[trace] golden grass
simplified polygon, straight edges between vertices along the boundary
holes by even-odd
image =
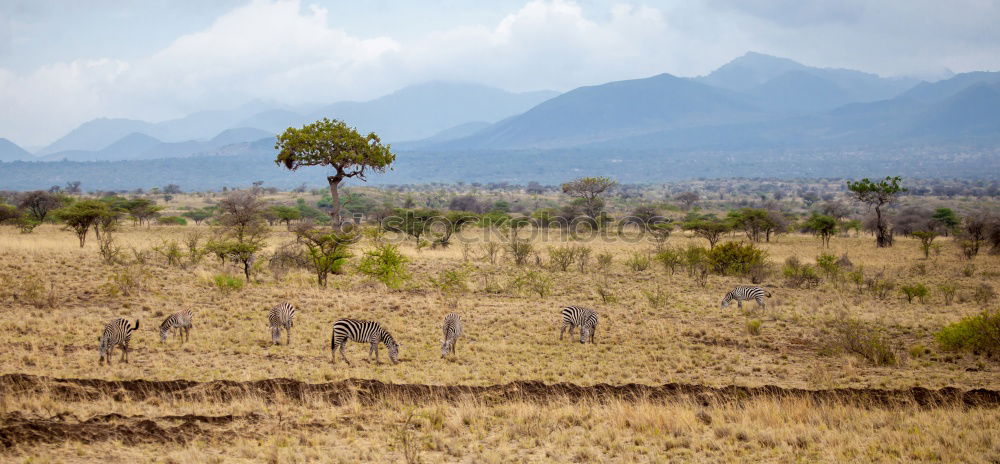
[[[906,388],[914,386],[1000,389],[1000,364],[983,356],[940,351],[931,335],[942,326],[985,309],[971,300],[972,289],[984,281],[997,287],[1000,259],[985,254],[975,259],[971,277],[951,240],[939,239],[944,252],[925,261],[914,240],[899,237],[894,248],[877,250],[870,237],[833,238],[829,252],[848,257],[869,272],[880,270],[899,283],[922,282],[932,289],[926,304],[909,304],[896,290],[887,301],[857,294],[851,286],[826,282],[814,289],[789,288],[775,275],[767,311],[718,307],[721,297],[742,278],[711,276],[703,289],[682,271],[670,277],[655,263],[644,272],[629,271],[623,262],[634,251],[649,251],[653,244],[598,240],[577,243],[592,247],[591,264],[602,251],[616,256],[610,272],[555,272],[534,263],[519,269],[502,256],[496,266],[486,262],[476,244],[465,263],[462,248],[416,250],[411,239],[403,245],[413,277],[400,291],[391,291],[348,268],[346,275],[331,276],[329,288],[318,288],[307,271],[293,271],[279,279],[265,271],[242,290],[224,295],[209,284],[213,274],[240,273],[208,256],[198,265],[171,267],[155,256],[146,267],[145,289],[132,296],[114,295],[107,285],[116,268],[102,263],[92,242],[81,250],[72,234],[47,224],[28,235],[0,226],[0,373],[27,373],[61,378],[239,380],[287,377],[315,383],[362,377],[397,383],[486,385],[521,380],[583,384],[668,383],[763,385],[809,388],[859,387]],[[128,448],[112,442],[34,446],[7,453],[9,458],[65,462],[96,460],[106,455],[125,461],[196,462],[353,462],[378,459],[401,460],[400,425],[413,410],[410,431],[425,462],[658,462],[991,462],[1000,456],[996,409],[885,409],[764,399],[705,408],[687,402],[602,404],[546,403],[380,405],[368,411],[358,405],[266,404],[251,399],[222,404],[172,403],[63,403],[40,395],[6,400],[2,413],[19,412],[45,418],[66,411],[81,418],[113,412],[128,415],[227,414],[264,413],[260,422],[231,426],[238,432],[225,452],[214,439],[178,444],[147,443]],[[882,328],[902,360],[898,366],[878,367],[849,354],[826,354],[821,343],[831,320],[846,315]],[[330,363],[329,337],[332,321],[345,317],[379,320],[402,343],[400,365],[390,365],[383,347],[381,365],[364,362],[368,347],[352,343],[347,350],[354,366]],[[104,323],[113,317],[141,318],[142,328],[133,338],[132,364],[98,368],[96,339]],[[601,316],[596,346],[558,340],[558,308],[569,303],[594,306]],[[131,260],[130,248],[143,250],[196,229],[191,227],[126,227],[117,235]],[[794,234],[761,245],[776,264],[793,255],[809,263],[823,250],[814,237]],[[290,301],[299,308],[290,346],[271,346],[265,311],[279,301]],[[164,317],[181,308],[193,308],[196,320],[189,344],[159,343],[156,328]],[[465,331],[455,358],[440,360],[440,320],[451,310],[462,314]],[[428,278],[462,266],[471,266],[470,292],[448,299],[435,291]],[[552,291],[544,297],[508,285],[528,269],[552,278]],[[957,302],[945,306],[936,286],[947,282],[959,286]],[[292,239],[284,227],[275,227],[270,242],[274,246]],[[547,247],[561,244],[552,237],[534,243],[544,265]],[[666,305],[653,308],[645,293],[666,293]],[[599,284],[608,287],[616,302],[603,304],[596,290]],[[668,244],[704,243],[677,232]],[[760,335],[748,334],[747,321],[761,319]],[[702,411],[713,419],[708,425],[696,417]],[[370,245],[354,246],[355,257]]]

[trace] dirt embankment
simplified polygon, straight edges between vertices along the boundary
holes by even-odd
[[[612,400],[689,400],[704,404],[737,402],[761,398],[789,398],[844,403],[865,407],[889,407],[911,405],[926,407],[953,405],[969,407],[1000,407],[1000,391],[982,389],[964,390],[949,388],[934,390],[918,387],[897,390],[856,388],[812,390],[771,386],[750,387],[742,386],[715,387],[699,385],[670,383],[656,386],[638,384],[581,386],[568,383],[547,384],[537,381],[518,381],[500,385],[482,386],[391,384],[375,380],[353,379],[330,383],[314,384],[283,378],[241,382],[224,380],[201,382],[183,380],[161,381],[137,380],[63,379],[20,374],[0,375],[0,395],[25,395],[44,394],[66,401],[89,401],[101,399],[140,401],[152,398],[199,401],[227,401],[238,398],[255,397],[271,401],[324,401],[337,405],[354,399],[365,402],[393,399],[411,402],[454,401],[470,398],[485,402],[575,400],[607,401]]]

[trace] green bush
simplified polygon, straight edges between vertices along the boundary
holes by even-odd
[[[826,342],[825,351],[830,352],[845,352],[859,355],[873,364],[879,366],[895,365],[897,361],[897,356],[888,339],[879,329],[857,320],[849,319],[836,320],[831,324],[828,338]]]
[[[802,264],[797,257],[792,256],[786,259],[785,264],[782,271],[788,285],[792,287],[803,288],[816,287],[821,281],[821,280],[815,268],[807,264]]]
[[[909,303],[913,302],[914,298],[918,299],[922,304],[929,293],[929,291],[925,285],[921,283],[916,284],[901,286],[901,291],[904,295]]]
[[[524,265],[534,249],[532,243],[527,240],[521,239],[513,239],[507,246],[507,251],[517,267]]]
[[[935,334],[935,337],[944,350],[965,350],[988,353],[992,355],[1000,354],[1000,310],[990,313],[985,311],[979,315],[968,317],[958,322],[946,326]]]
[[[469,292],[467,280],[472,270],[469,266],[456,269],[450,270],[444,270],[440,272],[437,278],[431,277],[430,280],[432,285],[445,295],[452,295]]]
[[[245,283],[243,279],[227,274],[217,274],[213,276],[212,282],[215,288],[221,291],[222,293],[227,294],[233,291],[238,291],[242,289]]]
[[[366,252],[358,267],[359,271],[385,284],[388,288],[397,289],[410,277],[406,269],[409,259],[400,253],[397,246],[390,244],[384,244]]]
[[[168,225],[185,226],[187,225],[187,221],[184,217],[176,216],[165,216],[158,218],[157,222],[161,225]]]
[[[673,275],[678,267],[683,263],[683,253],[681,250],[671,247],[665,247],[654,255],[654,260],[658,262],[663,267],[665,272],[669,272],[669,274]]]
[[[626,265],[632,270],[636,272],[640,272],[644,271],[649,268],[650,264],[650,259],[647,253],[641,252],[633,252],[630,257],[630,258],[626,260]]]
[[[980,305],[985,305],[990,303],[997,298],[996,292],[990,284],[983,282],[975,290],[973,294],[973,298],[976,303]]]
[[[951,305],[954,299],[957,289],[955,285],[951,284],[941,284],[938,288],[944,299],[944,303],[947,305]]]
[[[821,253],[816,259],[818,267],[826,274],[829,279],[837,278],[840,275],[841,269],[838,263],[838,258],[834,255],[827,253]]]
[[[747,321],[746,325],[747,333],[754,336],[759,335],[761,331],[762,321],[759,319],[755,319]]]
[[[743,276],[748,275],[750,271],[753,267],[763,265],[766,259],[766,253],[762,250],[750,243],[734,242],[726,242],[708,251],[708,261],[713,271],[721,275],[734,275]]]
[[[703,247],[692,245],[688,245],[684,252],[684,264],[690,277],[696,277],[703,273],[703,271],[707,271],[706,266],[709,250]]]

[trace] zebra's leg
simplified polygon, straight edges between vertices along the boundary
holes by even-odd
[[[742,302],[744,300],[737,299],[738,307],[738,309],[742,310],[743,309]]]
[[[286,344],[290,346],[291,330],[291,326],[287,326],[289,327],[286,327],[286,331],[287,335]]]
[[[128,364],[128,345],[126,344],[122,344],[122,355],[120,361],[125,362],[123,363]]]
[[[375,356],[376,364],[381,364],[379,357],[379,351],[378,342],[374,342],[371,346]]]
[[[563,339],[563,335],[568,324],[564,323],[561,327],[560,333],[559,340],[562,340]],[[572,336],[571,332],[570,335],[571,336]]]
[[[451,349],[452,354],[456,354],[457,340],[457,336],[456,338],[452,340]]]
[[[757,303],[759,308],[763,310],[766,310],[766,303],[763,298],[764,297],[757,297],[756,300]]]
[[[590,335],[590,341],[593,345],[596,331],[596,326],[594,326],[591,328]]]
[[[347,340],[345,339],[340,345],[340,351],[341,355],[346,363],[350,366],[352,365],[346,356],[345,351],[344,351]]]

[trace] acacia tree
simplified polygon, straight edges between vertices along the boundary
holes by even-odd
[[[242,265],[246,281],[250,281],[252,268],[258,252],[264,249],[266,245],[265,239],[269,232],[264,222],[263,216],[264,206],[252,191],[235,191],[219,202],[219,209],[220,213],[219,222],[224,230],[224,240],[217,245],[221,257],[227,256],[233,261]]]
[[[88,232],[91,227],[95,227],[95,233],[99,233],[98,228],[101,220],[112,214],[111,210],[106,203],[96,200],[88,199],[75,202],[69,206],[57,210],[54,214],[65,223],[68,228],[72,229],[79,239],[79,243],[81,248],[85,247],[86,237]]]
[[[690,210],[697,201],[699,201],[700,197],[696,192],[692,191],[689,191],[678,194],[675,198],[676,200],[681,201],[684,205],[684,210]]]
[[[805,231],[810,232],[820,237],[825,247],[829,247],[830,238],[837,232],[837,220],[833,217],[816,213],[814,212],[810,218],[805,222],[804,227]]]
[[[723,221],[717,220],[709,220],[698,220],[685,223],[681,227],[687,230],[693,231],[696,236],[702,237],[709,241],[710,249],[714,249],[714,247],[724,234],[732,230],[729,224]]]
[[[293,171],[303,166],[327,166],[335,171],[332,175],[327,176],[332,202],[331,217],[336,228],[341,224],[339,190],[339,185],[344,179],[355,177],[364,182],[367,170],[383,173],[395,159],[389,145],[383,145],[379,137],[373,132],[364,137],[355,129],[340,121],[325,118],[297,129],[289,128],[279,136],[275,148],[279,151],[275,163]]]
[[[604,194],[617,185],[618,183],[606,177],[583,177],[561,185],[563,192],[570,196],[580,200],[585,214],[591,218],[596,218],[603,208],[604,204],[602,197]]]
[[[892,246],[892,234],[884,217],[882,208],[894,202],[901,193],[907,190],[899,185],[901,178],[898,176],[888,177],[878,182],[873,182],[867,178],[857,181],[848,181],[847,187],[851,192],[854,200],[868,205],[869,209],[874,209],[876,215],[875,220],[876,245],[880,248]]]
[[[18,206],[22,209],[27,210],[31,218],[39,223],[44,222],[49,212],[58,208],[62,205],[63,201],[59,196],[43,191],[39,190],[26,193],[20,196],[18,202]]]

